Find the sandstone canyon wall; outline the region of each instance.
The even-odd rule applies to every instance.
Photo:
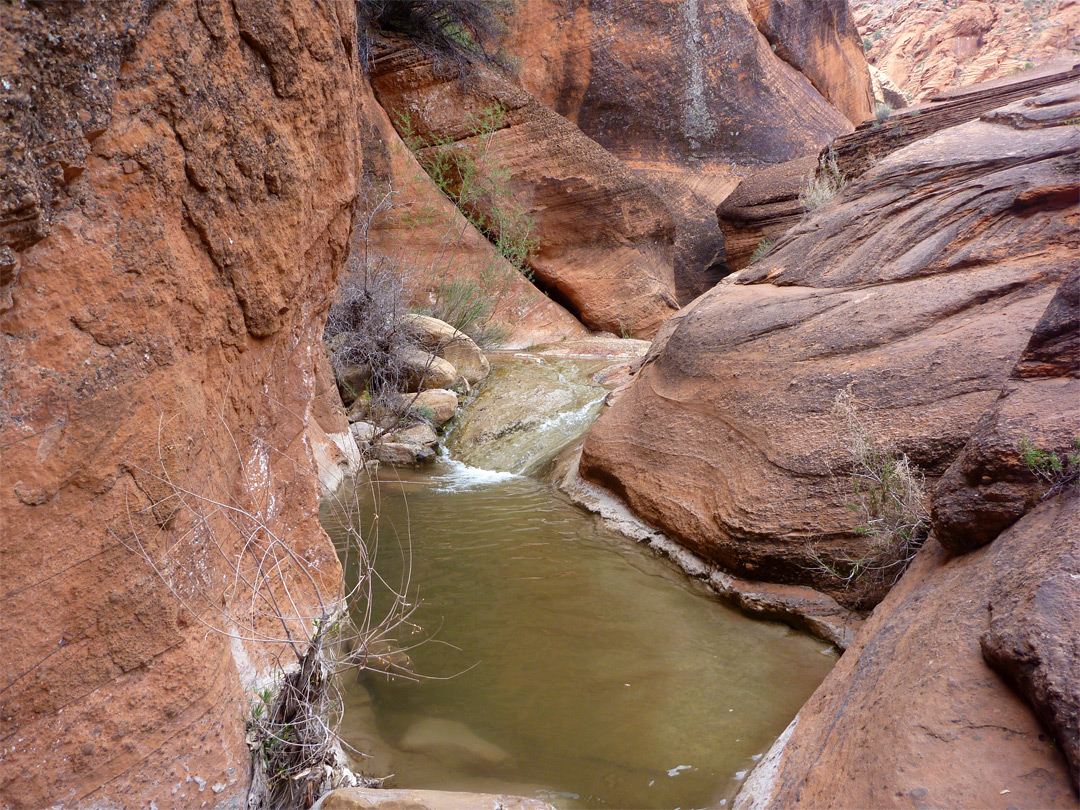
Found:
[[[850,0],[855,20],[867,46],[867,59],[913,101],[920,102],[959,87],[998,78],[1054,62],[1076,62],[1080,57],[1080,3],[1072,0],[972,0],[949,2],[938,0]]]
[[[633,384],[597,422],[584,445],[582,474],[622,495],[646,521],[733,573],[753,579],[812,584],[851,604],[868,604],[881,595],[869,587],[846,587],[819,564],[864,554],[867,544],[837,480],[845,475],[845,427],[832,408],[837,393],[851,385],[874,440],[904,452],[934,480],[953,461],[1001,390],[1033,327],[1075,260],[1077,103],[1068,92],[1051,93],[940,133],[893,153],[785,235],[769,255],[741,273],[736,283],[719,285],[665,325]]]
[[[316,521],[319,492],[306,439],[324,313],[347,246],[360,166],[355,8],[343,0],[174,0],[170,2],[4,3],[0,38],[3,168],[0,208],[5,294],[0,321],[3,403],[0,412],[3,661],[0,691],[4,754],[0,804],[9,807],[243,807],[251,770],[243,720],[251,704],[250,680],[279,650],[230,639],[200,623],[219,624],[221,599],[244,595],[224,589],[220,577],[278,535],[300,616],[337,597],[340,575],[336,554]],[[175,566],[155,576],[139,548],[158,560],[167,549]],[[197,518],[201,495],[221,502]]]
[[[736,808],[850,806],[1074,807],[1080,769],[1080,618],[1080,497],[1074,485],[1058,491],[1023,467],[1017,456],[1017,437],[1025,436],[1059,457],[1074,450],[1080,424],[1080,270],[1074,270],[1053,297],[1003,392],[934,492],[935,531],[909,570],[868,621],[846,654],[745,784],[735,804]]]
[[[871,114],[869,77],[847,1],[750,3],[660,0],[638,3],[532,0],[521,5],[506,49],[520,60],[519,80],[525,89],[567,118],[652,184],[671,209],[676,221],[675,280],[679,302],[685,305],[723,277],[723,242],[713,212],[739,181],[736,167],[779,162],[811,154]]]
[[[670,214],[657,195],[611,155],[527,93],[488,69],[438,66],[433,58],[405,42],[386,39],[378,47],[372,69],[372,84],[380,104],[387,110],[394,125],[404,130],[405,121],[426,149],[439,149],[449,142],[468,149],[478,138],[470,121],[498,109],[501,123],[485,140],[486,155],[508,170],[514,202],[535,221],[534,234],[539,247],[527,260],[539,286],[592,329],[650,338],[676,309],[672,257],[674,226]],[[480,216],[491,213],[483,197],[476,202]]]
[[[509,336],[500,345],[504,348],[521,348],[529,345],[588,335],[588,331],[576,318],[533,286],[462,213],[433,181],[398,134],[389,117],[365,83],[363,99],[365,192],[358,210],[357,238],[364,242],[356,248],[366,252],[368,263],[386,260],[404,276],[411,295],[420,306],[433,302],[438,286],[450,279],[482,286],[493,306],[490,322]],[[393,194],[389,205],[385,205],[387,194]]]

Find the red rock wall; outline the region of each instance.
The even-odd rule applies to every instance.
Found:
[[[215,622],[230,561],[267,535],[242,531],[234,511],[213,510],[202,524],[181,504],[178,487],[262,516],[313,577],[292,589],[302,612],[336,595],[340,573],[335,555],[317,521],[318,486],[305,440],[323,315],[347,244],[360,167],[355,12],[345,0],[178,0],[153,4],[103,1],[84,4],[3,5],[0,41],[4,75],[3,162],[0,221],[11,304],[0,316],[0,367],[4,378],[0,416],[2,558],[0,710],[5,746],[0,801],[6,807],[156,807],[240,806],[250,777],[243,723],[252,696],[242,682],[272,649],[238,646],[199,622]],[[175,582],[202,618],[191,615],[134,549],[140,542],[154,555],[170,546],[180,567]]]
[[[588,330],[569,312],[536,289],[466,218],[433,182],[393,127],[388,116],[366,84],[363,95],[365,192],[358,213],[357,236],[367,235],[366,249],[370,259],[385,256],[402,274],[409,292],[420,306],[435,300],[435,287],[449,278],[472,281],[489,292],[493,308],[490,323],[504,330],[508,337],[500,345],[504,348],[520,348],[539,343],[589,335]],[[392,203],[379,209],[390,190]]]
[[[858,28],[871,47],[866,54],[868,61],[887,75],[912,101],[923,101],[958,87],[1007,76],[1034,65],[1039,66],[1057,61],[1076,62],[1076,39],[1080,31],[1080,3],[1075,0],[948,0],[894,0],[888,3],[877,0],[850,0]]]
[[[857,47],[851,52],[857,32],[836,29],[836,19],[809,2],[785,5],[804,7],[816,26],[794,38],[786,25],[776,25],[796,62],[820,65],[802,73],[783,59],[757,27],[746,4],[731,1],[704,3],[699,0],[652,0],[630,3],[613,0],[533,0],[523,4],[506,49],[521,61],[520,75],[523,86],[621,159],[665,164],[740,163],[779,162],[817,151],[833,137],[851,129],[851,124],[811,83],[815,79],[834,96],[845,113],[860,119],[862,106],[869,112],[869,78]],[[853,59],[851,68],[865,88],[841,92],[838,65]],[[819,42],[842,46],[821,57],[810,57]],[[868,96],[861,106],[853,103],[857,96]],[[762,12],[763,26],[772,13]]]
[[[583,446],[582,475],[623,495],[643,519],[722,567],[741,576],[824,588],[845,604],[869,604],[882,593],[844,583],[815,564],[814,554],[863,556],[866,542],[837,482],[846,475],[845,424],[831,410],[836,394],[851,384],[875,442],[903,451],[932,478],[941,475],[967,442],[984,412],[993,404],[1057,286],[1073,267],[1078,246],[1075,171],[1070,156],[1077,141],[1077,104],[1068,92],[1051,91],[936,134],[891,154],[782,237],[767,256],[743,270],[736,282],[715,287],[664,325],[634,383],[596,423]]]
[[[673,265],[674,221],[659,196],[618,160],[525,91],[490,70],[456,70],[397,40],[386,40],[377,45],[371,80],[377,99],[398,128],[406,118],[419,139],[428,144],[453,143],[467,149],[483,150],[486,160],[509,173],[509,193],[515,205],[535,223],[531,233],[539,245],[527,261],[539,285],[590,329],[649,338],[677,310]],[[500,127],[487,136],[476,136],[472,120],[497,107],[505,113]],[[472,204],[481,217],[494,215],[483,197]]]

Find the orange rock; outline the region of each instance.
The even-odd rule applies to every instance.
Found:
[[[804,0],[798,3],[787,0],[751,0],[750,11],[754,22],[773,48],[776,55],[804,75],[821,95],[845,115],[850,122],[857,125],[872,115],[872,91],[863,46],[847,0]]]
[[[213,631],[233,559],[251,560],[249,539],[223,510],[202,501],[205,522],[181,505],[178,487],[262,517],[301,563],[290,565],[298,608],[315,615],[319,599],[336,600],[341,577],[337,558],[317,519],[319,485],[304,434],[311,410],[322,320],[345,252],[360,167],[360,130],[354,102],[361,82],[353,5],[343,0],[314,4],[178,0],[158,5],[100,0],[54,14],[31,5],[5,5],[0,35],[3,82],[26,94],[26,104],[1,125],[6,185],[0,192],[0,231],[19,259],[11,307],[0,315],[4,400],[0,422],[3,663],[0,711],[6,739],[0,793],[11,808],[98,806],[178,808],[245,801],[252,759],[244,738],[252,677],[292,658],[282,647],[243,643]],[[139,554],[140,543],[153,557],[171,548],[175,586],[194,615]],[[6,151],[17,142],[38,160],[9,162]],[[49,169],[53,159],[86,167],[77,175]],[[281,627],[247,621],[248,629],[281,635]],[[22,214],[7,205],[21,194],[30,201]],[[241,592],[231,605],[250,604]]]
[[[476,285],[494,307],[489,324],[505,335],[501,345],[518,349],[535,343],[588,336],[589,332],[576,318],[529,283],[458,210],[434,184],[401,139],[365,81],[362,90],[362,112],[366,131],[364,168],[369,183],[357,215],[358,250],[365,250],[372,259],[383,255],[400,270],[414,302],[422,307],[434,303],[438,286],[448,280]]]
[[[876,609],[839,662],[749,777],[733,803],[735,810],[766,808],[811,808],[1012,807],[1069,808],[1077,806],[1067,762],[1025,702],[985,663],[979,641],[995,619],[1009,616],[1010,597],[1039,593],[1043,614],[1032,616],[1029,602],[1021,601],[1025,620],[1043,620],[1026,629],[1043,631],[1032,649],[1041,654],[1057,648],[1044,662],[1073,680],[1058,681],[1075,703],[1076,654],[1075,577],[1079,569],[1080,497],[1044,503],[988,547],[953,559],[931,538],[900,582]],[[1057,591],[1057,620],[1046,623],[1051,594]]]
[[[851,384],[874,439],[906,453],[934,481],[956,457],[985,411],[995,402],[1033,327],[1076,259],[1078,213],[1064,190],[1076,187],[1071,168],[1060,160],[1076,143],[1075,104],[1060,95],[1037,100],[1028,110],[1043,117],[1038,129],[1005,117],[950,128],[888,156],[780,239],[771,254],[707,293],[664,325],[634,383],[596,423],[584,445],[582,475],[622,496],[646,522],[740,577],[819,586],[846,604],[870,604],[882,594],[863,587],[847,588],[816,564],[815,554],[845,552],[860,556],[867,549],[844,493],[845,425],[831,410],[836,394]]]
[[[525,89],[579,126],[582,131],[623,160],[675,165],[779,162],[815,152],[833,137],[851,129],[851,123],[825,98],[829,97],[860,121],[869,110],[869,78],[844,4],[830,1],[828,10],[809,0],[784,3],[787,12],[767,10],[761,2],[754,3],[761,24],[778,35],[776,52],[758,29],[746,4],[726,0],[705,4],[697,0],[649,0],[633,3],[583,3],[578,0],[545,0],[524,5],[506,48],[521,60],[520,78]]]
[[[565,120],[508,81],[483,70],[455,79],[414,48],[386,41],[372,67],[372,82],[380,103],[398,123],[406,115],[417,136],[428,143],[447,140],[461,146],[482,149],[488,160],[505,167],[511,173],[510,192],[525,214],[534,218],[539,248],[528,261],[539,286],[592,329],[650,337],[676,309],[671,250],[675,234],[671,215],[657,196],[622,164]],[[469,119],[497,107],[505,111],[503,126],[479,143],[473,137]],[[476,214],[492,214],[482,198],[476,202]]]
[[[673,262],[678,302],[683,306],[713,286],[728,270],[723,264],[724,239],[717,227],[713,212],[740,180],[732,165],[774,163],[812,154],[870,114],[869,78],[858,35],[845,2],[756,2],[750,4],[663,0],[632,3],[584,3],[577,0],[530,0],[516,16],[506,49],[521,60],[519,80],[525,89],[579,126],[584,133],[612,152],[654,188],[671,210],[677,229]]]
[[[963,86],[1006,76],[1029,68],[1063,60],[1075,61],[1075,42],[1080,29],[1080,4],[1072,0],[1055,3],[1034,3],[1023,0],[961,0],[954,2],[907,0],[886,4],[869,0],[849,0],[861,35],[872,45],[866,57],[915,101],[922,101]]]

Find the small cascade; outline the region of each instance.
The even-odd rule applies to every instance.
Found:
[[[468,468],[526,475],[537,472],[569,444],[582,438],[599,413],[607,391],[593,379],[597,372],[610,365],[609,361],[584,361],[519,354],[495,359],[491,373],[475,400],[464,409],[445,439],[445,450],[452,459]]]

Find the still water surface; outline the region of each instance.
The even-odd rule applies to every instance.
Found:
[[[411,545],[411,578],[421,602],[414,619],[433,639],[410,651],[413,670],[425,678],[418,682],[370,677],[349,687],[343,737],[372,756],[365,770],[390,772],[399,787],[516,793],[545,799],[559,808],[701,808],[727,805],[746,772],[777,737],[836,661],[829,646],[779,624],[752,620],[718,602],[705,587],[558,496],[547,482],[505,473],[489,473],[442,458],[429,473],[383,473],[378,522],[380,572],[391,582],[399,581],[405,555],[397,549]],[[322,517],[332,535],[343,516],[327,506]],[[374,503],[369,498],[362,525],[373,526]],[[407,645],[422,636],[400,636]]]

